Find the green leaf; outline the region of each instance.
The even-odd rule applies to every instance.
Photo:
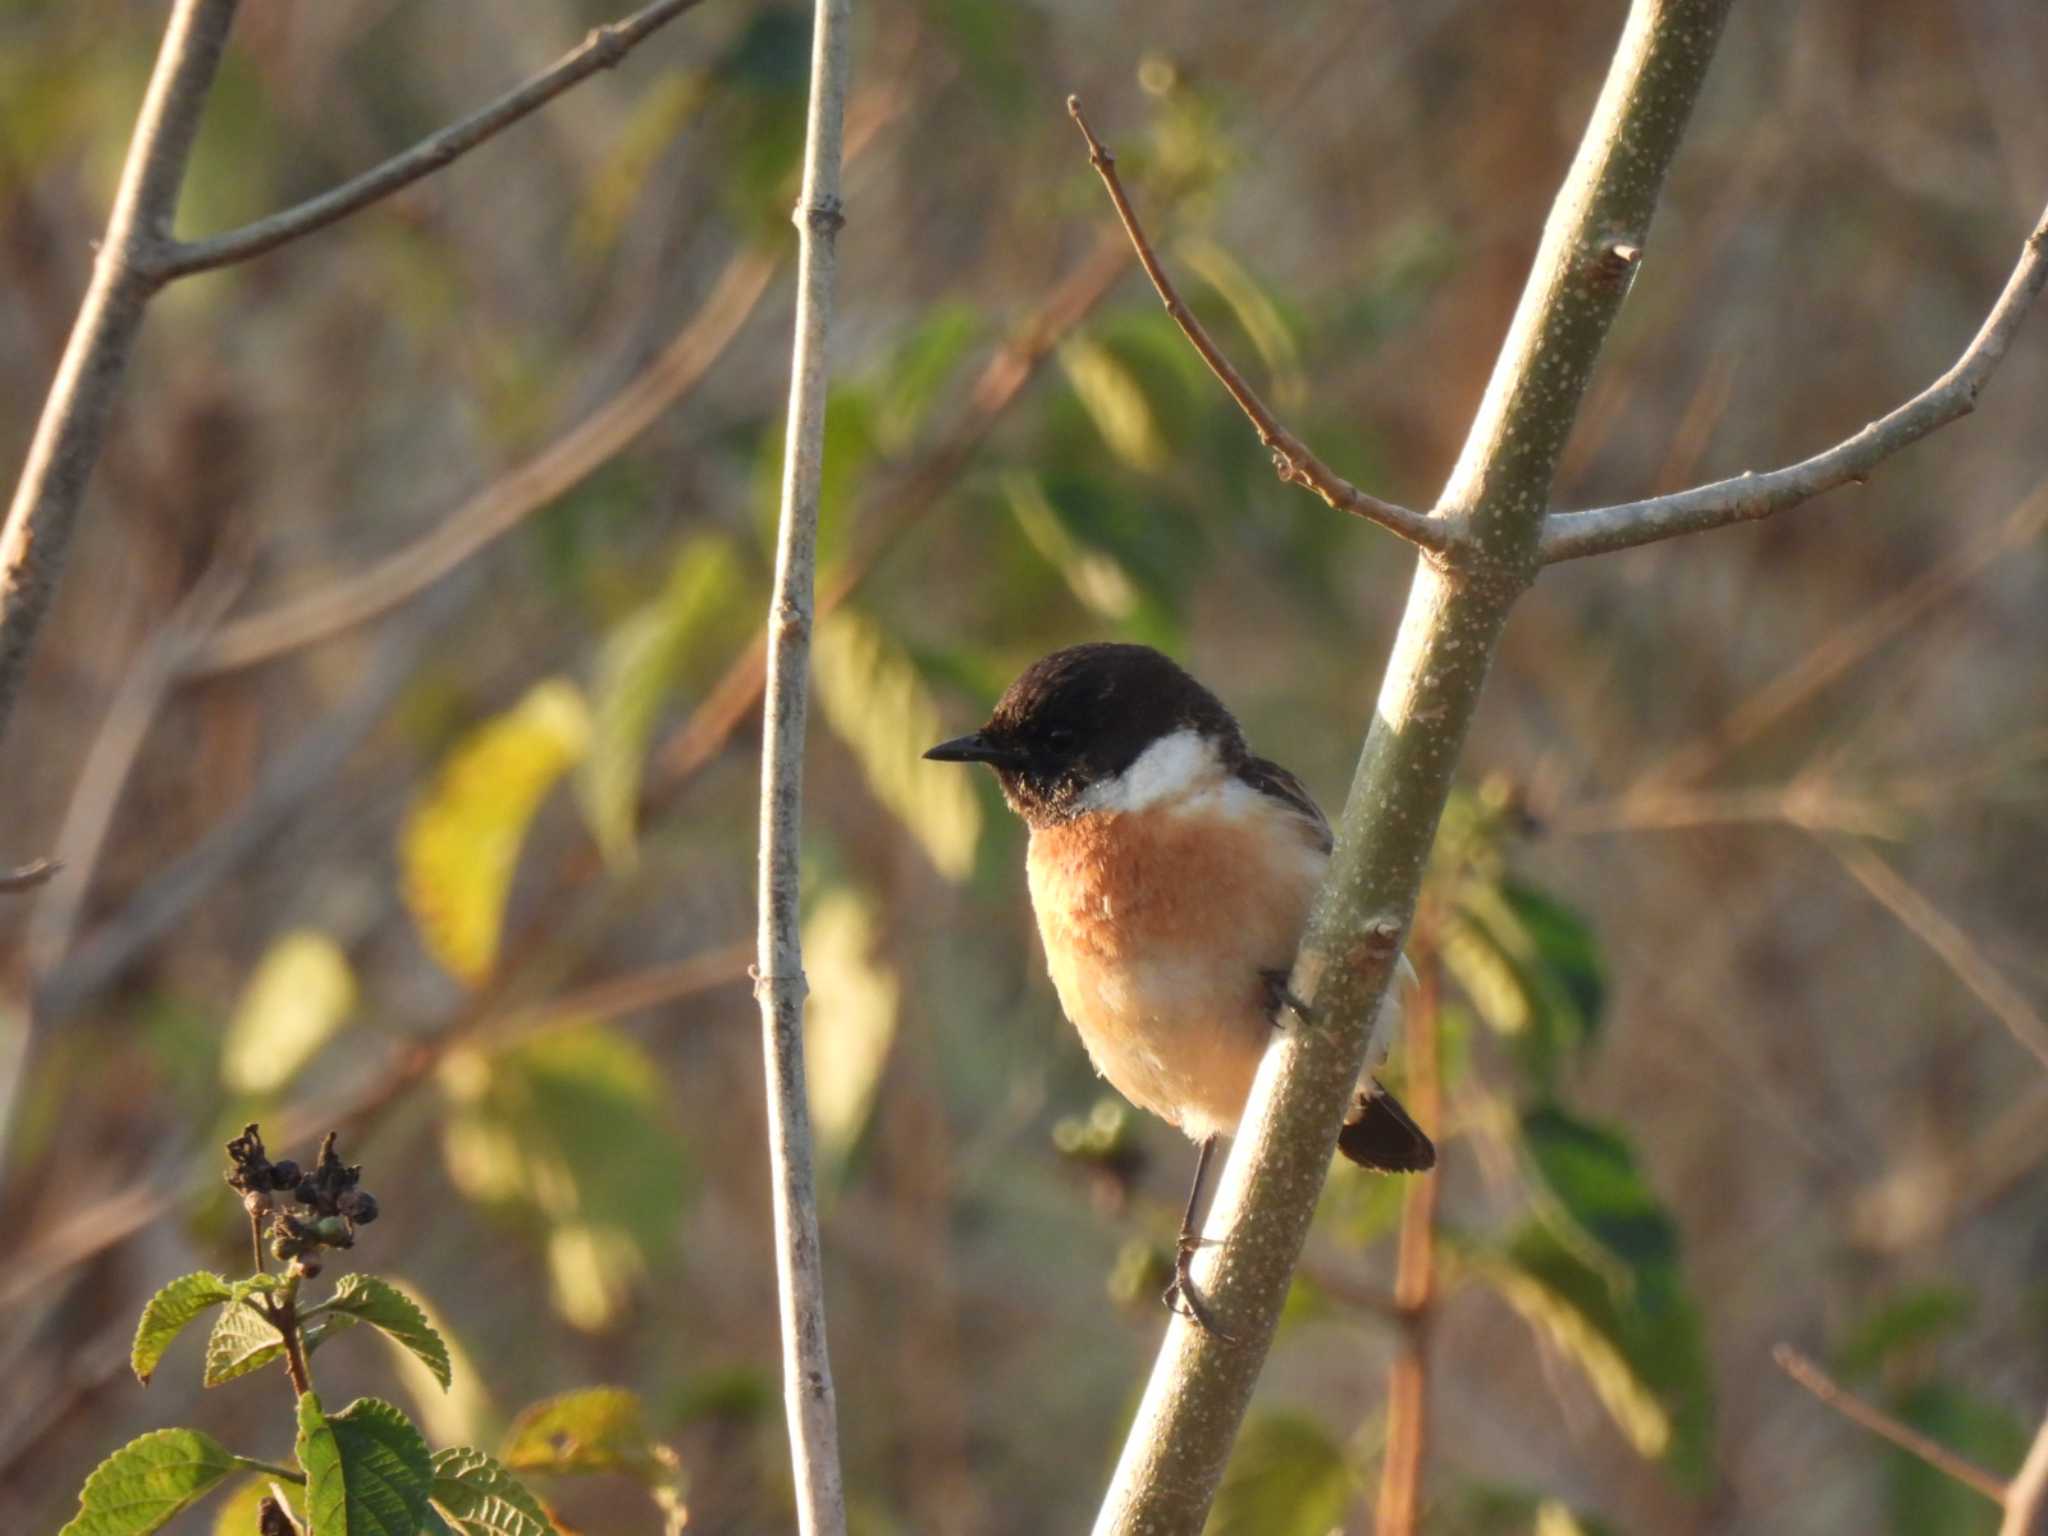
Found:
[[[940,873],[957,882],[971,874],[981,828],[981,808],[969,776],[922,761],[922,752],[943,734],[940,706],[911,657],[870,618],[844,608],[820,622],[813,641],[812,664],[817,701],[830,727],[852,750],[875,797],[911,832]]]
[[[941,302],[927,311],[884,369],[878,388],[874,430],[878,444],[887,454],[900,455],[911,449],[930,408],[954,374],[964,354],[981,337],[986,325],[977,307],[960,301]]]
[[[1973,1296],[1953,1286],[1932,1285],[1914,1288],[1889,1298],[1855,1326],[1833,1354],[1839,1373],[1852,1378],[1876,1373],[1899,1353],[1936,1340],[1969,1320],[1976,1308]]]
[[[210,1308],[230,1300],[235,1292],[223,1278],[210,1272],[198,1272],[181,1277],[160,1289],[147,1303],[140,1319],[131,1351],[131,1365],[139,1381],[147,1385],[171,1342],[183,1329]]]
[[[315,1392],[299,1397],[297,1457],[308,1478],[306,1495],[313,1536],[419,1536],[433,1479],[431,1460],[424,1440],[399,1408],[377,1399],[361,1398],[334,1416],[324,1416]]]
[[[1934,1381],[1915,1389],[1893,1405],[1901,1418],[1942,1445],[1986,1468],[2018,1467],[2028,1450],[2028,1433],[2019,1421],[1999,1407],[1964,1390]],[[1903,1536],[1937,1532],[1944,1536],[1990,1536],[2002,1528],[1999,1506],[1904,1451],[1888,1445],[1884,1449],[1893,1530]]]
[[[1299,406],[1306,393],[1299,348],[1293,332],[1271,294],[1233,254],[1212,240],[1198,237],[1180,240],[1176,252],[1179,262],[1206,282],[1225,303],[1270,372],[1272,381],[1268,396],[1278,410],[1287,411]]]
[[[1509,878],[1501,883],[1502,898],[1515,914],[1541,960],[1545,982],[1573,1010],[1580,1035],[1590,1039],[1604,1012],[1607,987],[1605,969],[1597,939],[1585,916],[1532,885]]]
[[[1273,1412],[1252,1420],[1241,1436],[1219,1489],[1206,1536],[1321,1536],[1344,1525],[1344,1514],[1358,1490],[1357,1477],[1343,1449],[1317,1421],[1302,1414]]]
[[[1039,477],[1022,469],[1005,472],[1002,484],[1011,513],[1031,546],[1058,572],[1075,599],[1096,616],[1122,624],[1139,612],[1144,594],[1112,553],[1090,546],[1070,530],[1049,497]]]
[[[1666,1266],[1630,1271],[1565,1243],[1547,1223],[1529,1224],[1503,1251],[1467,1259],[1472,1270],[1578,1367],[1629,1444],[1644,1458],[1662,1460],[1686,1485],[1700,1488],[1711,1474],[1712,1398],[1699,1314]]]
[[[210,1388],[256,1371],[283,1357],[284,1348],[279,1330],[238,1296],[230,1301],[215,1323],[208,1340],[202,1384]]]
[[[674,1459],[647,1434],[641,1399],[623,1388],[584,1388],[538,1401],[521,1411],[507,1432],[501,1459],[507,1468],[561,1475],[621,1472],[649,1481],[666,1481]]]
[[[554,1305],[564,1318],[581,1329],[600,1330],[616,1321],[652,1257],[669,1252],[686,1188],[684,1148],[673,1130],[660,1071],[642,1048],[614,1027],[595,1023],[549,1029],[492,1054],[469,1048],[446,1056],[439,1077],[451,1107],[442,1122],[443,1152],[450,1176],[463,1193],[514,1221],[537,1224],[546,1245]]]
[[[139,1536],[159,1529],[234,1471],[232,1453],[212,1438],[196,1430],[164,1429],[139,1437],[108,1457],[89,1476],[80,1494],[80,1511],[62,1530],[58,1536]]]
[[[433,1500],[466,1536],[555,1536],[555,1527],[532,1494],[496,1460],[480,1450],[464,1447],[445,1449],[433,1454]]]
[[[483,724],[455,746],[425,794],[414,803],[401,834],[399,853],[404,898],[429,952],[454,976],[474,985],[495,967],[511,882],[526,829],[543,798],[567,769],[583,756],[589,737],[589,717],[582,696],[571,683],[557,679],[538,684],[511,710]]]
[[[269,947],[242,991],[222,1045],[221,1074],[226,1087],[240,1093],[269,1093],[286,1086],[347,1019],[356,1004],[356,983],[346,955],[330,936],[311,930],[296,930],[283,935]]]
[[[1520,1125],[1522,1141],[1546,1190],[1556,1199],[1575,1227],[1625,1264],[1638,1269],[1654,1266],[1677,1274],[1678,1240],[1676,1225],[1638,1169],[1627,1140],[1619,1131],[1578,1119],[1552,1102],[1525,1110]]]
[[[742,582],[729,539],[704,535],[685,543],[661,595],[610,630],[599,652],[592,687],[591,748],[578,770],[576,791],[607,862],[618,868],[630,867],[634,858],[639,795],[648,742],[661,707],[675,687],[687,663]]]
[[[1150,474],[1164,469],[1171,455],[1158,419],[1137,374],[1123,358],[1096,339],[1076,335],[1062,343],[1057,354],[1071,386],[1110,452],[1130,467]]]
[[[898,1026],[901,986],[897,973],[881,957],[881,925],[872,902],[843,885],[821,894],[803,926],[804,963],[813,981],[813,993],[805,1013],[808,1100],[817,1141],[817,1161],[832,1177],[841,1171],[866,1126]]]
[[[406,1348],[425,1365],[445,1391],[453,1381],[447,1344],[412,1299],[390,1283],[371,1275],[352,1273],[341,1278],[332,1296],[320,1306],[322,1315],[346,1314],[371,1324]]]
[[[1445,963],[1487,1024],[1515,1041],[1523,1065],[1536,1085],[1548,1088],[1564,1059],[1590,1041],[1604,1000],[1604,984],[1596,944],[1584,922],[1567,908],[1530,887],[1507,880],[1468,879],[1461,883],[1442,945]]]

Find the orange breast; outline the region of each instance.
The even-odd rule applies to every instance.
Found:
[[[1198,811],[1179,804],[1132,813],[1091,815],[1032,834],[1028,864],[1031,893],[1055,988],[1099,1071],[1131,1100],[1200,1137],[1234,1130],[1253,1074],[1273,1030],[1260,971],[1290,965],[1324,860],[1290,816],[1265,813],[1258,800],[1210,797]]]

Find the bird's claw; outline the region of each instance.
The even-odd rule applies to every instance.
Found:
[[[1177,1247],[1173,1278],[1162,1293],[1162,1303],[1171,1311],[1187,1319],[1203,1331],[1223,1342],[1235,1342],[1232,1336],[1218,1324],[1194,1285],[1191,1269],[1194,1254],[1207,1240],[1192,1236],[1183,1240]]]

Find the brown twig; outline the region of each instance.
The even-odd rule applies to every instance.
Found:
[[[30,890],[45,884],[61,871],[63,865],[60,860],[45,857],[0,873],[0,894]]]
[[[1953,365],[1922,392],[1832,448],[1790,466],[1762,474],[1749,473],[1669,495],[1593,510],[1550,514],[1544,521],[1539,558],[1549,563],[1616,551],[1677,536],[1773,516],[1848,483],[1862,481],[1881,462],[1974,409],[1980,392],[1996,370],[2033,301],[2048,282],[2048,212],[2025,239],[2020,259],[1978,332]]]
[[[222,625],[186,667],[187,676],[209,676],[251,666],[362,624],[417,595],[538,510],[552,503],[619,453],[701,380],[752,314],[781,264],[780,255],[757,249],[735,254],[697,312],[653,362],[582,422],[465,502],[430,532],[363,571],[277,607]]]
[[[1788,1344],[1780,1343],[1773,1348],[1773,1359],[1781,1370],[1823,1403],[1950,1478],[2002,1505],[2008,1495],[2006,1482],[1916,1430],[1835,1382],[1811,1359]]]
[[[1114,157],[1088,126],[1078,96],[1068,96],[1067,110],[1088,144],[1090,162],[1098,172],[1140,262],[1170,316],[1253,425],[1262,445],[1270,451],[1280,480],[1306,487],[1334,508],[1374,522],[1433,555],[1443,555],[1458,542],[1460,527],[1453,519],[1421,513],[1375,498],[1343,479],[1278,422],[1249,384],[1228,360],[1180,296],[1149,241],[1116,173]]]
[[[616,66],[630,51],[663,26],[703,0],[657,0],[622,20],[594,28],[583,41],[549,68],[471,116],[436,133],[367,172],[319,196],[235,230],[201,240],[166,244],[149,264],[149,274],[159,282],[247,260],[335,222],[435,172],[544,105],[593,73]]]
[[[1862,845],[1830,840],[1826,844],[1849,875],[1947,966],[1953,975],[2002,1023],[2015,1040],[2048,1068],[2048,1024],[1967,933],[1889,865]]]
[[[1376,1512],[1376,1536],[1412,1536],[1417,1529],[1428,1436],[1427,1372],[1435,1312],[1435,1222],[1441,1169],[1415,1176],[1406,1191],[1402,1210],[1394,1302],[1401,1338],[1389,1373],[1386,1441]],[[1423,1131],[1437,1137],[1442,1121],[1437,1020],[1437,967],[1425,956],[1418,968],[1420,984],[1408,1026],[1406,1102]]]

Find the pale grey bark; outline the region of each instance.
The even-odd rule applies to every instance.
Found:
[[[135,128],[94,273],[44,409],[0,541],[0,737],[4,735],[38,629],[55,586],[105,429],[149,297],[158,285],[154,265],[168,245],[187,160],[237,6],[237,0],[176,0]]]
[[[2044,1419],[2027,1456],[2006,1490],[2001,1536],[2048,1536],[2048,1419]]]
[[[2048,280],[2048,210],[2025,241],[2019,261],[1979,331],[1953,365],[1922,392],[1832,448],[1790,466],[1762,474],[1749,473],[1669,495],[1587,511],[1555,513],[1545,519],[1540,549],[1544,563],[1584,557],[1770,516],[1865,477],[1885,459],[1974,410],[1980,392],[1998,366],[2022,320]]]
[[[1730,0],[1637,0],[1585,138],[1551,215],[1531,276],[1473,428],[1435,514],[1460,519],[1468,535],[1437,560],[1421,562],[1340,828],[1330,876],[1318,900],[1290,987],[1310,1003],[1316,1023],[1287,1029],[1266,1054],[1207,1226],[1221,1239],[1198,1256],[1195,1276],[1231,1340],[1173,1321],[1095,1529],[1107,1533],[1199,1533],[1268,1348],[1322,1185],[1379,1000],[1390,979],[1457,761],[1503,622],[1539,567],[1538,544],[1555,470],[1601,346],[1646,243],[1652,210],[1719,38]]]
[[[840,1536],[845,1526],[834,1395],[827,1344],[823,1277],[803,1052],[803,1018],[807,984],[802,967],[799,897],[804,743],[828,377],[828,352],[838,232],[844,221],[840,191],[844,113],[850,69],[850,0],[817,0],[803,184],[795,216],[800,242],[794,342],[774,585],[769,611],[762,756],[756,993],[762,1011],[772,1194],[787,1414],[799,1526],[805,1536]]]

